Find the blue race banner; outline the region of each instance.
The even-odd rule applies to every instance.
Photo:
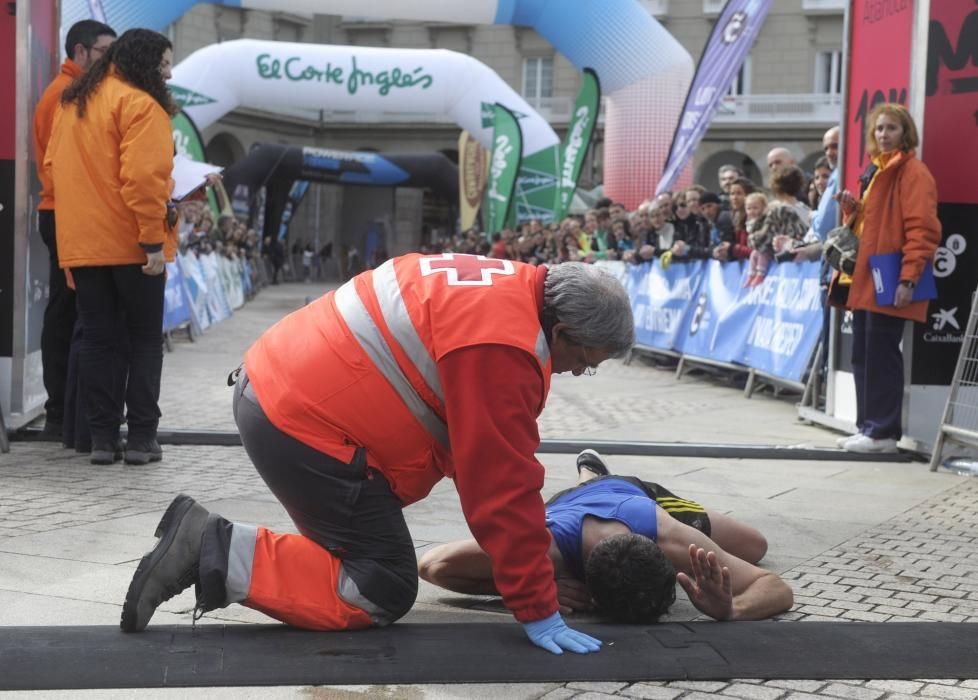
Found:
[[[180,265],[176,262],[166,263],[166,277],[164,304],[163,331],[166,332],[179,327],[184,324],[190,322],[191,315],[189,302]]]
[[[684,316],[676,339],[677,349],[684,354],[725,363],[734,362],[740,358],[749,325],[737,303],[742,288],[745,266],[743,261],[720,262],[716,260],[705,261],[702,281]]]
[[[697,148],[711,122],[720,101],[727,92],[751,48],[770,8],[771,0],[728,0],[715,25],[701,57],[676,128],[667,160],[656,189],[656,194],[669,191]]]
[[[192,318],[198,332],[202,332],[210,326],[210,319],[207,312],[207,285],[199,261],[193,253],[184,253],[177,256],[181,272]]]
[[[823,309],[819,275],[821,262],[771,264],[763,284],[743,290],[738,304],[753,310],[754,316],[750,324],[740,360],[743,364],[773,376],[797,382],[802,380],[821,333]]]
[[[689,307],[698,294],[703,277],[704,261],[700,260],[672,264],[664,271],[658,259],[651,263],[632,267],[631,276],[639,278],[633,280],[630,292],[635,323],[636,344],[666,350],[676,350],[678,336]]]

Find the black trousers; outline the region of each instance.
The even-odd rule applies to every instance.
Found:
[[[62,423],[64,418],[65,389],[67,380],[69,351],[76,318],[76,296],[74,291],[67,286],[64,271],[59,267],[54,210],[39,210],[38,215],[39,233],[49,252],[49,298],[44,313],[41,340],[41,352],[43,371],[43,382],[48,396],[45,407],[48,423]]]
[[[853,338],[852,361],[855,384],[857,408],[856,425],[860,432],[875,439],[891,438],[899,440],[902,435],[902,405],[904,389],[904,367],[902,351],[900,345],[906,320],[901,318],[857,309],[853,314]]]
[[[123,412],[115,391],[119,374],[118,361],[124,338],[118,325],[122,316],[130,344],[128,381],[125,396],[130,443],[155,439],[160,416],[158,404],[162,366],[162,332],[165,275],[151,276],[143,274],[139,264],[113,266],[81,267],[72,269],[77,291],[78,311],[83,330],[79,361],[79,369],[88,392],[87,414],[93,442],[100,443],[116,440],[119,428],[118,416]]]
[[[415,601],[418,589],[418,572],[414,545],[402,512],[403,507],[381,472],[367,465],[365,449],[358,449],[352,462],[347,464],[315,449],[278,430],[264,413],[243,371],[235,388],[233,411],[243,445],[263,480],[289,514],[299,532],[342,560],[344,570],[356,583],[361,595],[386,612],[385,619],[390,623],[407,613]],[[201,577],[204,601],[221,598],[216,582],[221,579],[226,560],[227,522],[211,522],[204,536],[201,558]]]

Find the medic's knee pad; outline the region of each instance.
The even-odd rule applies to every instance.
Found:
[[[407,557],[395,560],[344,559],[342,564],[343,574],[340,581],[338,592],[345,601],[366,611],[378,626],[383,626],[391,623],[404,616],[412,607],[416,599],[418,591],[417,564],[412,552],[409,562]]]

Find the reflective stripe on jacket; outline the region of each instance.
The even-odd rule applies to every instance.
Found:
[[[357,445],[367,449],[369,464],[382,471],[405,506],[424,497],[441,477],[454,475],[444,397],[437,367],[439,360],[456,349],[480,345],[513,346],[536,358],[544,382],[537,414],[543,409],[551,374],[549,349],[538,318],[542,302],[535,267],[510,261],[449,253],[437,256],[406,255],[389,261],[348,281],[340,288],[286,317],[266,332],[246,353],[245,364],[259,402],[273,424],[285,433],[336,458],[349,461]]]

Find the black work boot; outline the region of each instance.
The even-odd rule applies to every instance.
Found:
[[[163,454],[162,449],[156,439],[149,440],[129,440],[127,443],[124,457],[126,464],[135,465],[144,465],[150,462],[157,462],[162,460]]]
[[[124,632],[138,632],[145,628],[159,605],[198,582],[201,544],[209,512],[188,496],[180,494],[172,502],[162,517],[155,534],[159,538],[153,549],[143,557],[138,566],[127,593],[121,617],[121,627]]]
[[[124,447],[122,440],[118,438],[109,441],[98,439],[93,437],[91,447],[91,452],[90,463],[96,465],[110,465],[123,458]]]

